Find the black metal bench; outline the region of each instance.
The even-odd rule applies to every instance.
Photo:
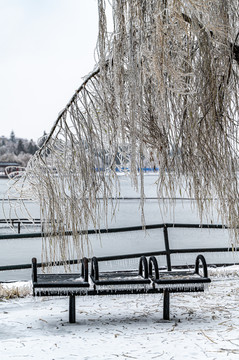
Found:
[[[152,281],[153,288],[164,294],[163,317],[164,320],[169,320],[170,316],[170,293],[185,292],[203,292],[205,288],[211,281],[208,277],[208,273],[206,261],[203,255],[198,255],[195,262],[195,267],[194,271],[185,270],[179,271],[175,270],[171,271],[159,271],[157,259],[153,256],[149,258],[149,276]],[[202,267],[202,274],[200,271],[200,263]]]
[[[98,259],[95,257],[92,258],[91,263],[91,278],[93,285],[94,290],[99,294],[106,292],[109,294],[125,293],[123,294],[134,292],[145,292],[149,287],[151,283],[150,279],[148,277],[148,264],[147,260],[145,256],[141,256],[139,262],[139,266],[138,271],[114,271],[100,272],[99,269]]]
[[[69,322],[74,324],[75,320],[75,296],[83,296],[87,294],[87,290],[90,286],[88,279],[88,259],[83,257],[81,264],[81,274],[77,273],[49,274],[37,274],[37,259],[33,257],[32,262],[32,272],[33,292],[33,296],[69,296]]]
[[[169,320],[169,294],[179,292],[195,292],[204,291],[206,285],[212,281],[208,278],[206,259],[201,255],[197,255],[194,271],[159,271],[157,260],[154,256],[150,257],[148,262],[145,256],[141,256],[139,263],[139,267],[137,271],[114,271],[100,272],[98,260],[95,256],[91,260],[91,270],[90,281],[88,278],[88,259],[82,259],[81,270],[81,274],[37,274],[37,260],[33,257],[32,264],[33,296],[69,296],[69,323],[75,323],[75,296],[133,294],[142,294],[163,293],[164,297],[163,306],[163,320]],[[202,267],[203,274],[200,273],[200,263]]]

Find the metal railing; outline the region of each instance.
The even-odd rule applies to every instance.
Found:
[[[16,225],[17,227],[17,233],[20,234],[21,232],[21,225],[41,225],[41,220],[39,219],[34,219],[30,220],[26,218],[22,219],[17,219],[12,218],[14,219],[0,219],[0,224],[6,224],[10,225],[14,228]],[[1,238],[1,234],[0,236]]]
[[[98,234],[96,233],[104,234],[129,232],[143,230],[159,229],[163,229],[164,247],[165,250],[159,251],[118,255],[98,257],[98,261],[109,261],[126,259],[135,258],[141,257],[142,255],[149,256],[166,256],[166,262],[168,271],[171,271],[172,267],[171,260],[171,255],[174,254],[202,253],[209,252],[207,253],[226,252],[232,252],[238,250],[232,247],[215,247],[187,248],[183,248],[171,249],[168,231],[169,228],[202,229],[227,229],[227,227],[223,225],[205,224],[183,224],[166,223],[162,224],[158,224],[148,225],[142,228],[142,226],[138,226],[115,228],[95,230],[91,230],[80,232],[78,233],[81,234],[85,233],[92,234]],[[1,235],[0,240],[13,239],[36,238],[43,237],[49,235],[42,232],[41,233],[21,234],[17,234]],[[30,269],[32,264],[20,264],[18,265],[12,265],[0,266],[0,271]],[[75,264],[79,262],[79,260],[75,259],[73,260],[68,260],[67,263],[70,264]],[[69,231],[64,234],[71,237],[72,233],[73,232]],[[62,265],[60,261],[51,265],[55,266]],[[46,264],[38,263],[37,266],[40,267],[43,265],[50,265]],[[230,263],[220,264],[215,263],[214,265],[227,265]]]

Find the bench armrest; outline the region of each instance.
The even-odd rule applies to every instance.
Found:
[[[200,275],[199,273],[200,263],[202,264],[203,272],[203,277],[207,278],[208,276],[207,264],[205,259],[203,255],[201,255],[201,254],[197,256],[195,263],[195,273],[199,275]]]
[[[153,275],[155,279],[159,279],[159,271],[158,264],[157,260],[155,256],[151,256],[149,259],[149,277],[153,277]]]
[[[87,281],[88,283],[88,260],[85,256],[82,260],[81,267],[81,275],[86,283]]]
[[[98,259],[94,256],[93,258],[92,256],[91,263],[91,276],[93,279],[97,281],[98,279],[99,281],[99,274]]]
[[[35,283],[37,282],[37,260],[36,258],[32,258],[32,282]]]
[[[138,274],[146,279],[148,279],[148,264],[147,260],[145,256],[141,256],[140,258],[139,265],[139,270]]]

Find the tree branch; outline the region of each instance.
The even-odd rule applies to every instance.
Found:
[[[236,61],[238,64],[239,66],[239,45],[237,45],[235,44],[237,39],[239,35],[239,33],[238,32],[236,39],[234,43],[229,42],[232,53],[232,59]],[[183,13],[182,12],[182,16],[185,21],[191,25],[192,23],[192,19],[187,15]],[[198,25],[200,29],[203,29],[203,25],[198,21]],[[213,32],[211,30],[210,32],[211,36],[213,36]]]

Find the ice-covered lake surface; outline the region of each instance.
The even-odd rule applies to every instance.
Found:
[[[95,234],[89,237],[90,243],[89,250],[85,250],[85,256],[103,256],[118,255],[159,251],[164,249],[163,232],[161,228],[152,230],[101,235],[100,239]],[[196,209],[193,203],[183,194],[178,196],[173,207],[168,199],[158,201],[156,188],[157,174],[145,174],[145,221],[147,225],[151,224],[172,223],[199,224],[200,220]],[[229,235],[227,230],[189,229],[170,228],[169,233],[170,248],[174,249],[181,248],[226,247],[231,247]],[[125,176],[120,176],[121,192],[121,198],[116,215],[114,219],[109,219],[108,228],[117,227],[136,226],[141,224],[141,215],[139,195],[132,187],[130,179]],[[42,242],[41,238],[31,238],[27,239],[0,240],[0,265],[29,264],[32,257],[37,257],[40,262],[41,258]],[[239,262],[237,252],[233,253],[209,253],[205,254],[208,263]],[[30,270],[0,272],[0,281],[11,280],[28,280],[30,277]],[[0,219],[6,217],[10,217],[14,218],[18,217],[23,218],[27,217],[25,209],[17,209],[17,216],[9,207],[7,201],[4,201],[0,209]],[[172,265],[189,265],[194,263],[196,254],[178,255],[174,254],[172,257]],[[27,209],[33,218],[39,218],[41,214],[37,203],[26,202]],[[4,198],[7,188],[7,180],[0,178],[0,198]],[[5,225],[0,226],[0,234],[13,233],[13,230]],[[133,260],[123,262],[116,265],[126,267],[131,266],[135,267],[137,263]],[[29,227],[25,228],[21,228],[21,232],[29,232],[40,231],[40,227]],[[203,219],[203,223],[220,223],[217,218],[210,217]],[[165,257],[159,257],[160,265],[166,265],[166,261]],[[106,227],[102,222],[102,228]]]

